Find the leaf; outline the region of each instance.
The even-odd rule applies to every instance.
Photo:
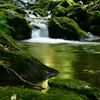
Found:
[[[3,63],[3,61],[0,61],[0,65],[4,64]]]
[[[12,66],[7,60],[6,63],[9,67],[13,67]]]

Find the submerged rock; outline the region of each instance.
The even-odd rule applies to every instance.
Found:
[[[81,29],[78,25],[74,20],[67,17],[53,17],[55,18],[51,18],[49,21],[48,27],[49,29],[49,36],[52,38],[61,38],[69,40],[79,40],[84,37],[88,37],[86,32],[82,30]]]

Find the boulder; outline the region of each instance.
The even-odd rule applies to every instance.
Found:
[[[23,39],[27,39],[31,38],[31,33],[32,29],[30,25],[28,23],[24,17],[24,13],[25,14],[23,10],[15,6],[10,4],[11,5],[7,4],[2,4],[1,6],[0,4],[0,9],[4,14],[6,16],[7,24],[11,27],[12,27],[10,30],[11,34],[13,38],[19,40]]]
[[[52,38],[61,38],[69,40],[81,40],[79,39],[83,38],[87,37],[87,33],[85,31],[81,30],[81,29],[78,25],[74,20],[67,17],[53,17],[55,18],[51,18],[49,21],[48,26],[49,32],[49,36]]]
[[[87,18],[84,23],[84,26],[85,30],[90,32],[95,35],[99,35],[100,37],[100,32],[99,28],[100,24],[100,11],[94,11],[90,12]]]
[[[78,80],[74,79],[67,78],[65,79],[55,79],[49,80],[49,86],[53,88],[51,88],[49,89],[47,93],[49,93],[47,94],[53,93],[53,96],[55,93],[55,99],[56,99],[58,95],[60,99],[58,100],[83,100],[81,99],[86,100],[98,100],[98,97],[96,92],[94,88],[93,90],[93,88],[90,84],[83,81]],[[74,91],[73,92],[73,93],[70,92]],[[61,96],[59,95],[62,94]],[[79,94],[77,95],[74,94]]]
[[[67,17],[72,18],[82,29],[83,27],[84,20],[87,18],[88,12],[87,14],[87,10],[83,5],[77,4],[73,5],[72,5],[66,8],[67,16]]]
[[[50,77],[54,76],[58,74],[58,71],[48,67],[33,57],[29,55],[26,54],[21,48],[13,39],[11,36],[4,32],[5,31],[0,30],[0,85],[10,85],[14,84],[18,85],[19,83],[23,83],[24,85],[24,83],[18,76],[19,75],[22,78],[33,83],[35,83],[46,79]],[[10,68],[12,70],[10,70],[6,68]],[[16,73],[19,74],[17,75],[16,76]]]

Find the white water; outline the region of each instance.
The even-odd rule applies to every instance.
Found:
[[[26,16],[27,20],[31,22],[30,24],[32,27],[33,28],[32,33],[31,39],[23,40],[20,42],[28,42],[43,43],[56,44],[61,43],[65,43],[80,44],[100,44],[100,43],[96,42],[89,42],[75,41],[68,40],[58,39],[49,38],[48,27],[47,28],[48,18],[50,18],[51,14],[50,16],[50,12],[47,13],[49,13],[47,17],[43,19],[39,14],[37,18],[32,12],[34,11],[30,12],[32,13],[27,13],[31,11],[26,11],[28,16]],[[90,35],[90,41],[95,38],[94,37],[93,35]],[[89,40],[88,38],[87,40]]]
[[[42,20],[33,20],[35,21],[30,23],[30,24],[33,28],[32,32],[32,36],[31,39],[22,40],[21,42],[29,42],[42,43],[56,44],[61,43],[66,43],[79,44],[100,44],[99,42],[89,42],[75,41],[69,40],[57,39],[49,38],[48,33],[49,35],[48,30],[48,28],[46,24],[43,24],[46,22]],[[34,29],[34,26],[38,27],[38,29]]]

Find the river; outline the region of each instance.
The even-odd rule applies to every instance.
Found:
[[[87,42],[75,41],[71,41],[60,39],[52,39],[48,37],[48,30],[47,26],[48,18],[42,18],[44,19],[39,18],[37,19],[33,17],[31,20],[32,22],[29,24],[33,27],[32,34],[32,38],[30,39],[21,41],[21,44],[27,53],[27,54],[31,55],[36,58],[43,63],[49,67],[53,68],[59,71],[61,73],[55,77],[52,78],[55,78],[59,79],[72,78],[82,80],[92,84],[93,86],[100,87],[100,50],[100,43],[98,42]],[[43,87],[48,87],[48,80],[49,79],[45,80],[41,83]]]
[[[61,73],[54,78],[58,78],[56,79],[72,78],[82,80],[90,83],[94,86],[100,87],[100,54],[100,44],[95,42],[78,42],[70,41],[67,43],[68,42],[64,43],[52,43],[50,42],[46,43],[28,42],[22,43],[23,47],[26,51],[29,54],[36,58],[42,62],[46,65],[59,71]],[[37,39],[38,41],[38,38]]]

